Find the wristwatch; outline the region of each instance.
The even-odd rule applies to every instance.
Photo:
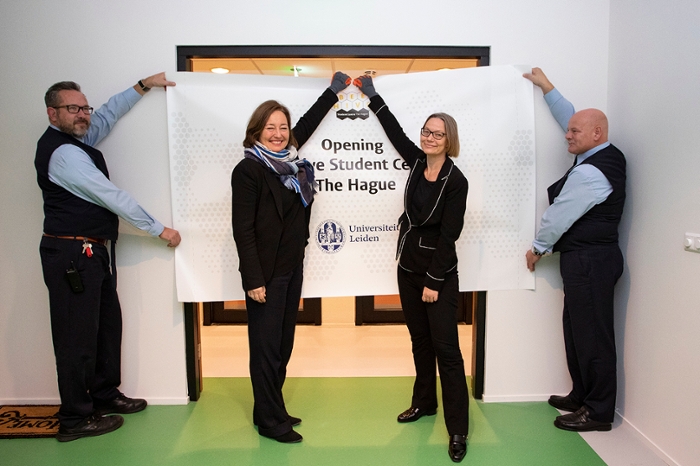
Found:
[[[143,80],[139,80],[138,83],[139,87],[141,88],[143,92],[147,92],[152,88],[147,87],[142,81]]]
[[[546,252],[542,252],[538,251],[533,245],[531,252],[532,251],[533,254],[537,256],[542,256],[546,255]]]

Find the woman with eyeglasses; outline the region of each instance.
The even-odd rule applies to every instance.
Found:
[[[246,296],[250,358],[250,372],[254,398],[253,419],[260,435],[285,443],[299,443],[303,437],[291,428],[301,423],[301,419],[287,413],[282,391],[292,350],[303,277],[303,262],[309,231],[310,212],[315,192],[313,167],[307,160],[298,158],[297,150],[307,142],[328,112],[338,100],[337,94],[348,86],[351,80],[346,74],[336,72],[330,85],[292,129],[289,109],[274,100],[263,102],[253,113],[248,124],[244,141],[244,157],[232,171],[232,225],[239,258],[242,283]]]
[[[455,243],[463,228],[468,188],[468,181],[451,159],[459,155],[459,140],[456,121],[446,113],[434,113],[427,118],[420,132],[420,147],[416,146],[405,134],[399,123],[374,88],[371,77],[363,76],[354,80],[354,84],[370,99],[369,107],[374,112],[396,150],[411,168],[405,191],[404,211],[399,220],[398,257],[398,282],[400,299],[411,339],[416,375],[410,408],[398,415],[397,421],[403,423],[416,421],[422,417],[436,414],[437,407],[436,380],[436,360],[440,376],[446,426],[450,437],[448,451],[450,458],[458,463],[466,456],[469,421],[469,401],[463,360],[459,346],[456,315],[459,295],[459,289]]]

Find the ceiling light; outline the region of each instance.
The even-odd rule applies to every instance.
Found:
[[[230,70],[226,68],[218,67],[210,69],[212,70],[210,71],[217,74],[225,74],[229,73]]]

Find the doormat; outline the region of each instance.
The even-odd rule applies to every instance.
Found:
[[[58,432],[59,422],[56,416],[60,406],[52,405],[18,405],[16,406],[0,406],[0,438],[31,438],[54,437]]]

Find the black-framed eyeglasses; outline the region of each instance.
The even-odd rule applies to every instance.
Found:
[[[68,112],[69,113],[74,114],[78,114],[81,109],[84,113],[89,115],[93,113],[94,109],[95,108],[88,106],[68,105],[64,105],[62,106],[58,106],[52,107],[57,109],[60,108],[66,108]]]
[[[428,137],[432,134],[433,138],[436,140],[440,140],[445,137],[446,134],[441,132],[435,132],[431,131],[426,128],[421,128],[420,132],[422,136],[427,138]]]

